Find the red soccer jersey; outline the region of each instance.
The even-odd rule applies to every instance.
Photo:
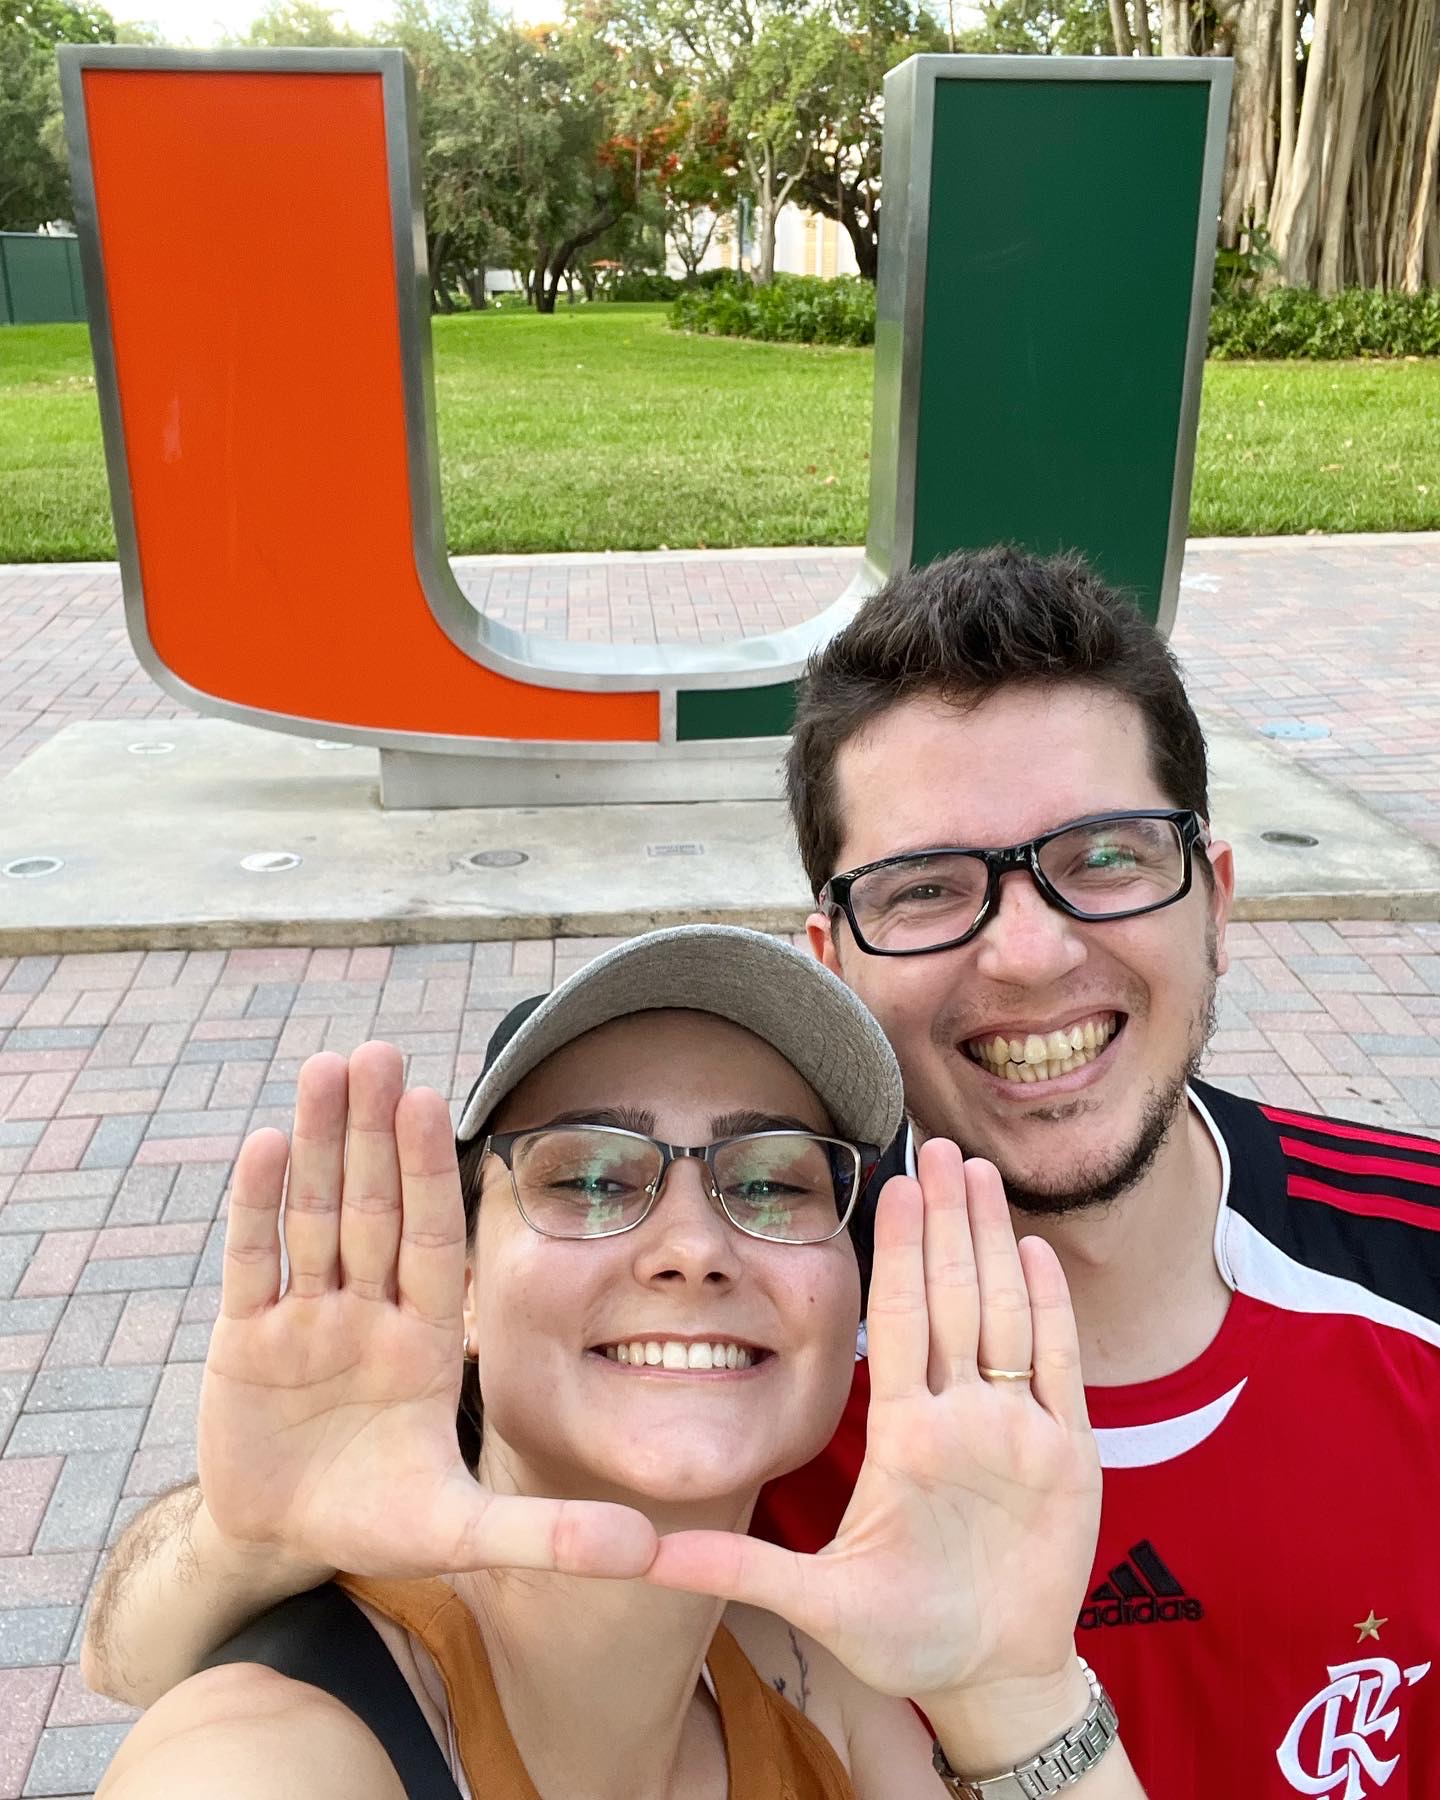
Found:
[[[1440,1792],[1440,1163],[1440,1144],[1253,1104],[1197,1083],[1192,1099],[1214,1131],[1226,1173],[1215,1244],[1218,1268],[1235,1294],[1218,1337],[1194,1363],[1154,1382],[1088,1391],[1106,1479],[1097,1557],[1076,1641],[1115,1699],[1125,1743],[1151,1800],[1290,1800],[1297,1794],[1344,1800],[1433,1800]],[[832,1536],[862,1461],[869,1372],[859,1360],[847,1416],[823,1457],[765,1491],[755,1530],[800,1548],[817,1549]]]

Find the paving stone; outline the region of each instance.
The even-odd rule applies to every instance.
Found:
[[[95,1366],[102,1362],[121,1317],[126,1297],[123,1293],[77,1294],[70,1297],[52,1336],[43,1364],[49,1369]]]
[[[77,1283],[78,1292],[127,1291],[138,1288],[181,1287],[188,1286],[196,1267],[196,1256],[190,1254],[108,1259],[88,1264]]]
[[[143,1427],[146,1416],[142,1407],[94,1411],[82,1410],[22,1414],[12,1431],[6,1454],[16,1456],[70,1455],[82,1452],[104,1452],[119,1448],[133,1449]]]
[[[0,1555],[23,1555],[30,1551],[63,1466],[60,1456],[28,1459],[14,1458],[0,1460]]]
[[[129,1448],[68,1456],[54,1488],[33,1544],[36,1551],[42,1553],[79,1549],[99,1550],[106,1543],[111,1520],[121,1493],[131,1454]]]
[[[45,1720],[50,1728],[77,1725],[112,1724],[129,1725],[139,1716],[137,1709],[122,1705],[92,1691],[85,1685],[78,1668],[72,1664],[63,1669]]]
[[[79,1609],[75,1606],[22,1606],[0,1608],[0,1667],[14,1668],[58,1663],[63,1659]]]
[[[88,1169],[97,1168],[128,1167],[150,1124],[151,1116],[147,1111],[124,1115],[110,1114],[101,1119],[83,1155],[81,1166]]]
[[[0,1720],[5,1721],[0,1733],[0,1800],[15,1800],[20,1795],[60,1674],[57,1667],[0,1670]]]
[[[129,1726],[112,1724],[46,1729],[42,1732],[23,1792],[26,1797],[88,1795],[99,1781],[127,1733]]]
[[[0,1557],[0,1592],[7,1607],[16,1608],[65,1605],[79,1607],[86,1597],[97,1558],[94,1551],[83,1550],[45,1555]]]
[[[0,1235],[0,1299],[10,1299],[40,1240],[40,1233],[30,1232]]]
[[[33,1332],[52,1328],[61,1315],[65,1305],[64,1297],[13,1298],[0,1303],[0,1334]]]
[[[159,1369],[152,1367],[104,1367],[45,1370],[35,1376],[25,1402],[26,1414],[83,1410],[144,1407],[152,1399],[159,1380]]]

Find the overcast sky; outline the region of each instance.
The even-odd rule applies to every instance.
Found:
[[[117,19],[152,22],[169,42],[198,46],[214,45],[222,36],[239,34],[263,10],[264,0],[111,0],[110,10]],[[390,9],[387,0],[349,0],[332,8],[339,21],[368,32]],[[516,0],[507,10],[526,20],[562,17],[562,0]]]

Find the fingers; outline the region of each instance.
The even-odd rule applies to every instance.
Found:
[[[927,1386],[930,1344],[925,1274],[924,1203],[919,1182],[898,1175],[885,1182],[876,1209],[873,1269],[867,1309],[868,1356],[872,1398],[878,1401],[904,1398]]]
[[[222,1278],[221,1311],[226,1318],[247,1319],[277,1301],[280,1287],[281,1263],[278,1227],[289,1148],[282,1132],[264,1128],[251,1134],[244,1142],[234,1167],[227,1217]]]
[[[328,1053],[310,1057],[301,1068],[297,1084],[295,1121],[290,1146],[290,1171],[284,1211],[284,1235],[289,1264],[289,1292],[308,1298],[339,1285],[340,1202],[344,1171],[348,1089],[346,1060]]]
[[[934,1138],[920,1147],[916,1163],[924,1199],[923,1250],[929,1334],[929,1385],[937,1394],[952,1382],[975,1377],[980,1317],[978,1279],[967,1201],[966,1164],[956,1143]]]
[[[432,1322],[451,1326],[458,1342],[463,1299],[466,1232],[454,1137],[448,1106],[437,1092],[422,1088],[406,1093],[395,1110],[394,1125],[403,1206],[395,1284],[401,1305]]]
[[[807,1599],[806,1570],[814,1560],[745,1534],[717,1531],[684,1531],[662,1537],[645,1577],[653,1585],[711,1595],[725,1600],[764,1608],[807,1631],[816,1628]]]
[[[1036,1399],[1060,1423],[1071,1430],[1089,1427],[1077,1326],[1063,1269],[1053,1248],[1039,1237],[1026,1237],[1017,1248],[1029,1291],[1033,1339],[1034,1376],[1031,1387]]]
[[[1016,1244],[1014,1231],[1000,1176],[992,1164],[974,1158],[965,1164],[966,1186],[979,1289],[980,1316],[978,1358],[979,1368],[1019,1372],[1031,1369],[1033,1348],[1030,1295]],[[1025,1382],[995,1383],[1025,1394]]]
[[[457,1573],[487,1567],[516,1567],[595,1577],[627,1579],[645,1575],[656,1555],[657,1537],[652,1523],[640,1512],[618,1504],[493,1495],[478,1487],[468,1473],[459,1472],[454,1482],[443,1485],[422,1520],[413,1522],[431,1541],[426,1559],[437,1571]]]
[[[345,1141],[339,1244],[341,1282],[364,1298],[392,1299],[396,1286],[396,1262],[402,1227],[400,1164],[396,1144],[396,1110],[404,1089],[403,1059],[394,1045],[369,1041],[351,1055],[348,1072],[348,1131]]]

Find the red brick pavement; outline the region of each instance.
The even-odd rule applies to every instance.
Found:
[[[1202,541],[1189,547],[1175,643],[1199,704],[1250,726],[1291,721],[1324,725],[1328,737],[1281,746],[1420,834],[1440,844],[1440,534],[1403,537]],[[522,629],[611,641],[714,641],[781,628],[809,616],[842,590],[858,563],[853,551],[789,551],[518,560],[461,559],[456,572],[477,606]],[[112,565],[0,566],[0,774],[65,725],[80,719],[178,717],[184,711],[155,688],[136,663],[123,631],[118,574]]]
[[[320,1047],[346,1052],[370,1035],[388,1036],[407,1053],[411,1077],[459,1098],[477,1070],[486,1036],[513,1000],[545,988],[601,947],[591,940],[388,948],[129,954],[0,960],[0,1796],[88,1794],[124,1731],[127,1715],[84,1691],[74,1665],[80,1607],[103,1545],[148,1496],[191,1472],[197,1378],[217,1300],[218,1212],[234,1146],[259,1123],[285,1124],[300,1060]],[[1291,718],[1328,725],[1330,736],[1293,752],[1440,843],[1440,539],[1387,544],[1202,545],[1189,559],[1178,644],[1201,702],[1250,725]],[[1440,1131],[1440,926],[1350,922],[1236,927],[1208,1073],[1239,1092],[1405,1127]],[[476,595],[515,624],[585,635],[721,636],[773,628],[806,614],[841,586],[853,561],[836,552],[791,557],[475,567],[466,573]],[[114,571],[0,571],[0,770],[73,719],[177,713],[140,672],[123,638]]]

